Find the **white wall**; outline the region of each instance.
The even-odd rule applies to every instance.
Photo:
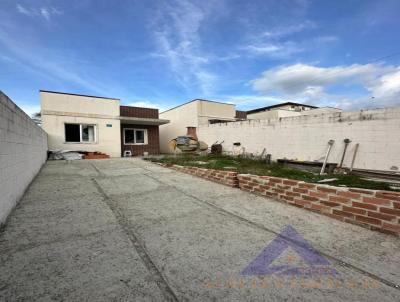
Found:
[[[47,135],[41,128],[34,124],[32,120],[4,94],[0,90],[0,224],[4,223],[7,217],[22,196],[27,187],[36,175],[47,158]]]
[[[223,145],[224,151],[233,151],[233,142],[240,142],[247,152],[258,154],[265,148],[267,153],[271,153],[273,159],[283,158],[313,161],[322,160],[327,149],[327,142],[331,139],[335,140],[329,162],[340,162],[344,146],[343,139],[348,138],[353,141],[349,146],[345,160],[345,167],[350,165],[356,142],[360,144],[355,162],[355,168],[385,170],[390,170],[394,165],[400,169],[400,108],[389,108],[354,112],[321,114],[317,115],[305,115],[278,119],[256,120],[206,125],[201,125],[198,132],[201,139],[210,144],[216,141],[225,141]]]
[[[169,141],[181,135],[186,135],[187,127],[189,126],[198,127],[199,101],[194,101],[189,103],[185,104],[164,112],[160,113],[159,118],[171,120],[168,124],[161,125],[159,128],[160,138],[160,149],[161,153],[171,153],[172,151],[169,147]]]
[[[186,135],[186,127],[191,126],[198,128],[199,126],[203,124],[207,125],[210,119],[218,119],[235,120],[236,111],[235,109],[235,105],[212,101],[202,100],[194,100],[161,113],[159,118],[171,120],[168,124],[162,125],[160,127],[160,149],[162,153],[171,153],[172,151],[169,147],[169,142],[178,136],[182,135]],[[199,140],[204,140],[199,136],[198,136]],[[179,153],[179,150],[175,151]]]
[[[121,141],[119,113],[119,99],[109,99],[56,93],[40,92],[41,101],[42,123],[43,129],[47,132],[49,140],[49,149],[73,150],[82,151],[97,151],[105,153],[113,157],[121,157]],[[65,123],[74,123],[91,124],[96,125],[97,140],[93,143],[69,143],[65,142]]]

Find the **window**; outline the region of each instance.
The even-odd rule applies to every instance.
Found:
[[[95,125],[79,124],[65,124],[65,142],[86,143],[92,143],[96,141],[96,138]]]
[[[147,136],[147,130],[145,129],[137,129],[125,128],[124,131],[124,144],[127,145],[134,145],[147,144],[148,139]]]

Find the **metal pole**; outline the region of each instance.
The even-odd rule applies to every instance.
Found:
[[[343,168],[342,167],[344,161],[345,155],[348,145],[351,141],[352,140],[345,138],[347,139],[344,139],[345,146],[344,149],[343,153],[339,167],[339,168]]]
[[[334,145],[334,140],[329,140],[328,143],[328,149],[325,157],[324,162],[319,175],[320,175],[324,174],[325,168],[327,163],[328,157],[330,153],[333,143]]]
[[[354,167],[355,160],[359,145],[359,144],[358,142],[355,146],[355,148],[351,164],[350,171],[350,173],[353,169],[353,165]]]

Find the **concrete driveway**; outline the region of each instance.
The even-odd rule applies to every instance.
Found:
[[[63,161],[48,162],[32,184],[10,218],[0,237],[0,301],[327,301],[400,301],[400,239],[341,222],[291,206],[171,170],[137,159],[112,159],[108,160],[67,162]],[[305,275],[306,270],[285,270],[289,267],[314,268],[323,263],[326,271]]]

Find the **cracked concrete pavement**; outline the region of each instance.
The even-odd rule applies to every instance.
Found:
[[[0,301],[284,301],[400,301],[400,240],[396,237],[375,232],[353,225],[344,223],[301,209],[181,173],[135,158],[85,161],[57,161],[47,162],[9,218],[6,226],[0,234]],[[287,225],[291,226],[328,260],[339,275],[333,276],[321,276],[318,280],[296,276],[242,276],[241,272]]]

